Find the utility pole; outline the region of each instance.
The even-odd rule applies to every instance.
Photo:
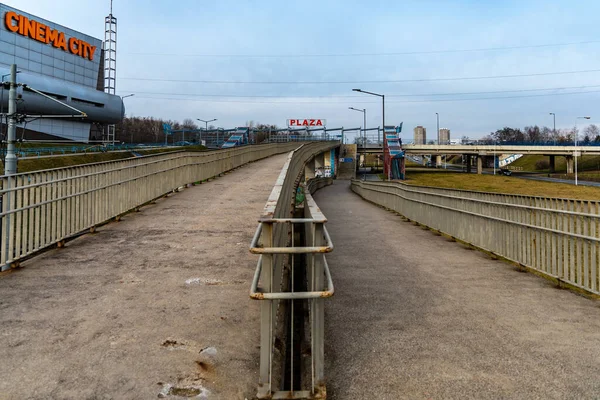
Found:
[[[17,67],[14,63],[11,67],[10,86],[9,96],[8,113],[7,150],[5,164],[5,175],[13,175],[17,173],[17,159],[15,153],[16,149],[15,145],[16,137],[17,120],[16,116],[17,108],[16,102],[17,98],[17,83],[16,81]]]

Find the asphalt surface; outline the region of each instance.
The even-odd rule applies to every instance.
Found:
[[[183,397],[165,395],[173,388],[201,395],[210,392],[208,399],[241,400],[254,397],[258,381],[259,337],[259,303],[249,299],[249,290],[257,260],[248,250],[260,214],[287,157],[283,154],[251,164],[215,180],[182,191],[125,216],[120,223],[111,223],[99,228],[98,233],[86,235],[67,243],[67,248],[51,250],[24,263],[25,268],[0,277],[0,399],[157,399],[160,393],[175,400]]]
[[[315,199],[329,220],[327,224],[336,249],[328,256],[336,291],[335,296],[326,301],[326,374],[329,400],[366,399],[600,399],[600,303],[554,287],[548,281],[530,274],[518,272],[514,267],[404,221],[398,216],[363,200],[349,190],[349,182],[338,181],[315,194]]]

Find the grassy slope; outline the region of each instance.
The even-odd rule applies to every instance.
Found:
[[[407,173],[407,184],[419,186],[428,186],[487,192],[516,194],[547,197],[580,199],[589,200],[600,200],[600,188],[580,186],[575,186],[568,184],[553,183],[529,180],[513,177],[508,177],[501,175],[480,175],[472,174],[467,176],[463,173],[450,173],[442,171],[426,172],[408,170]]]
[[[548,156],[536,155],[527,155],[510,164],[509,167],[520,167],[523,171],[530,172],[537,172],[548,173],[548,169],[542,170],[535,170],[535,164],[540,160],[548,160]],[[578,171],[581,173],[586,173],[588,172],[598,174],[600,170],[600,156],[584,156],[582,157],[578,157]],[[560,157],[556,156],[555,161],[556,173],[566,173],[566,162],[565,157]]]

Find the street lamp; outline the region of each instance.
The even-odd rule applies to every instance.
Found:
[[[206,120],[198,119],[197,119],[198,121],[206,123],[205,124],[205,129],[206,133],[208,129],[208,123],[211,122],[217,121],[217,119]],[[199,139],[201,145],[201,132]],[[218,131],[217,134],[218,136]],[[218,143],[217,144],[218,146]]]
[[[363,147],[367,146],[366,145],[366,109],[358,109],[353,107],[349,107],[349,109],[363,113],[363,122],[364,120],[363,127]]]
[[[578,183],[578,172],[577,159],[578,153],[577,149],[578,145],[578,135],[577,128],[576,126],[575,139],[575,149],[574,153],[575,165],[575,184],[577,187]],[[588,120],[592,118],[589,116],[584,116],[582,117],[577,117],[577,119],[584,119]]]
[[[440,144],[440,138],[439,121],[439,113],[436,112],[437,126],[437,141],[438,147]]]
[[[352,91],[358,92],[375,96],[381,97],[382,99],[382,119],[383,127],[382,125],[383,133],[385,132],[385,95],[366,91],[359,89],[352,89]],[[378,133],[378,145],[380,140],[379,135],[379,130]]]
[[[123,96],[121,98],[123,101],[124,99],[130,97],[132,97],[136,94],[131,94]],[[133,144],[133,131],[132,129],[130,139],[130,143]],[[123,130],[125,126],[126,125],[123,125]]]
[[[554,144],[556,144],[556,128],[555,117],[555,113],[552,113],[552,112],[548,114],[553,116],[553,134]]]

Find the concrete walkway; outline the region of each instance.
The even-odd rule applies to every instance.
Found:
[[[209,399],[242,399],[254,396],[258,380],[259,304],[250,300],[248,294],[257,259],[247,251],[260,213],[285,161],[285,154],[249,165],[216,180],[183,191],[127,216],[120,222],[106,225],[95,235],[90,234],[68,243],[65,249],[50,251],[25,263],[25,268],[0,278],[0,399],[154,399],[161,394],[200,394],[210,392]]]
[[[406,222],[400,217],[364,201],[350,191],[348,182],[337,181],[335,185],[316,192],[315,199],[329,220],[327,225],[336,248],[328,257],[336,287],[336,295],[326,303],[326,371],[329,400],[368,399],[600,399],[600,304],[565,290],[556,289],[543,279],[530,274],[517,272],[515,268]]]

